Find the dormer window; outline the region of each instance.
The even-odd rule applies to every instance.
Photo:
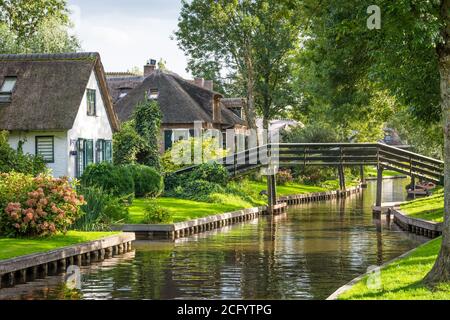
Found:
[[[158,100],[159,94],[159,93],[158,89],[152,88],[154,89],[150,89],[148,93],[148,98],[151,100]]]
[[[15,87],[17,81],[17,77],[5,77],[5,78],[0,88],[0,103],[3,102],[10,102],[11,100],[12,93]]]
[[[123,87],[119,88],[119,97],[120,99],[126,96],[132,89],[133,88],[126,87]]]

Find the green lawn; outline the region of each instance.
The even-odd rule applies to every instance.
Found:
[[[202,202],[182,199],[169,197],[162,197],[155,200],[162,207],[168,210],[173,215],[173,222],[181,222],[212,215],[239,210],[252,207],[266,205],[266,199],[257,195],[261,190],[267,190],[267,184],[263,181],[247,181],[241,182],[241,186],[247,195],[254,197],[252,202],[247,201],[238,196],[230,194],[213,194],[214,202]],[[328,182],[327,187],[312,186],[293,183],[277,186],[277,192],[278,196],[312,193],[338,189],[338,182],[333,180]],[[141,224],[144,217],[146,202],[152,200],[142,199],[135,199],[129,210],[130,213],[128,223],[135,224]]]
[[[240,209],[253,207],[253,205],[239,200],[226,204],[201,202],[175,198],[163,197],[156,200],[159,205],[167,209],[172,213],[174,222],[181,222],[216,214],[240,210]],[[147,199],[135,199],[132,206],[130,208],[129,223],[134,223],[138,224],[141,223],[144,216],[144,210]]]
[[[423,284],[422,280],[431,269],[434,263],[440,248],[441,238],[432,241],[420,247],[408,256],[400,260],[390,264],[381,270],[381,289],[369,289],[367,286],[367,277],[364,278],[349,290],[341,295],[338,299],[347,300],[373,300],[377,299],[384,300],[450,300],[450,284],[444,284],[432,291]]]
[[[50,251],[55,249],[80,243],[88,242],[90,241],[99,239],[119,233],[120,232],[86,232],[70,231],[65,235],[60,234],[52,237],[46,238],[19,239],[15,238],[0,238],[0,260],[12,258],[19,256]]]
[[[294,183],[290,183],[285,185],[277,185],[277,196],[283,196],[301,194],[320,192],[328,191],[328,189],[323,187],[316,186],[304,185]],[[248,183],[251,188],[259,192],[263,190],[267,190],[267,183],[264,181],[249,181]]]
[[[377,177],[377,171],[376,167],[366,167],[364,168],[365,176],[368,177]],[[383,177],[399,176],[403,176],[403,174],[395,171],[389,170],[383,170]]]
[[[432,196],[417,199],[401,205],[401,210],[410,216],[416,218],[418,218],[435,222],[443,222],[444,210],[444,196],[443,189],[437,189]]]

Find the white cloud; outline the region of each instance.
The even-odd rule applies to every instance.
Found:
[[[166,60],[168,68],[184,77],[189,77],[185,70],[187,61],[182,51],[178,48],[175,40],[171,40],[170,37],[177,26],[177,17],[164,19],[124,15],[118,12],[111,12],[104,15],[85,15],[81,7],[71,5],[70,9],[72,13],[71,18],[75,25],[74,32],[81,41],[82,47],[85,51],[95,51],[101,53],[102,61],[107,71],[125,71],[135,66],[142,68],[146,61],[151,58]]]

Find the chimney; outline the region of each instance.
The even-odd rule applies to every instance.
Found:
[[[150,75],[155,71],[156,67],[156,60],[152,59],[150,59],[144,67],[144,77],[148,77]]]
[[[205,82],[204,78],[195,78],[194,81],[195,85],[202,87],[204,87],[205,83]]]
[[[213,88],[214,84],[213,80],[205,80],[204,83],[204,88],[208,90],[213,91]]]

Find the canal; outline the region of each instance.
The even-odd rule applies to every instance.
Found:
[[[366,271],[369,266],[378,265],[390,260],[426,241],[423,237],[403,232],[383,216],[380,220],[373,217],[371,207],[375,201],[375,184],[370,182],[368,189],[345,200],[336,200],[291,207],[286,214],[272,218],[266,217],[172,242],[138,242],[134,244],[135,251],[82,269],[81,291],[68,290],[64,285],[63,276],[55,276],[13,288],[0,290],[0,299],[324,299],[339,287]],[[388,202],[405,200],[405,180],[384,180],[383,201]]]

